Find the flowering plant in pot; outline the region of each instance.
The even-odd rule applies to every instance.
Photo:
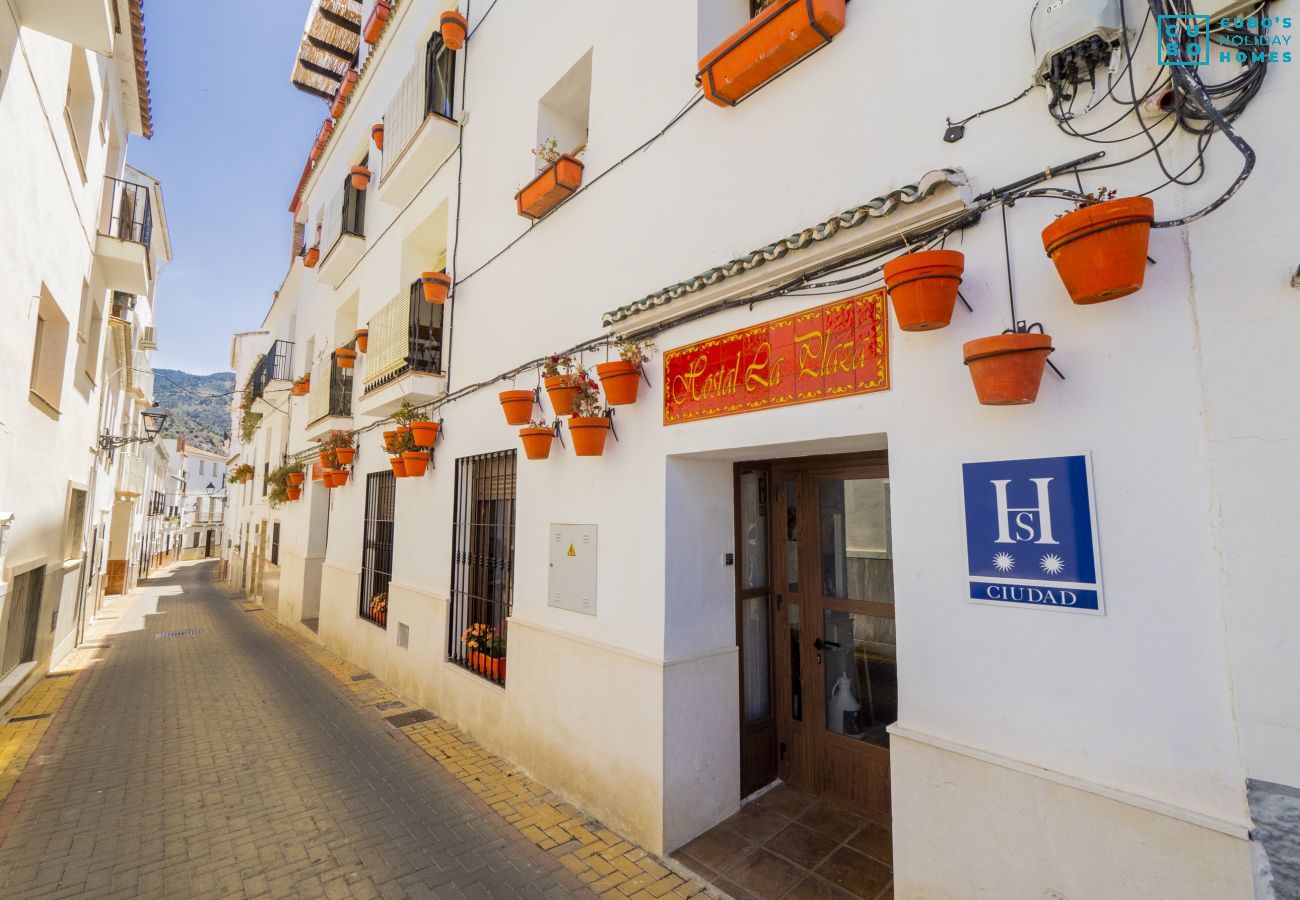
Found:
[[[603,408],[599,388],[583,368],[576,373],[577,381],[572,407],[573,413],[568,422],[576,456],[602,456],[611,423],[608,411]]]
[[[533,220],[540,219],[574,193],[581,185],[584,167],[580,159],[586,148],[578,148],[568,153],[560,152],[556,138],[551,137],[542,141],[532,152],[544,165],[540,172],[516,194],[517,211],[520,215]]]
[[[556,415],[572,415],[573,397],[577,390],[577,377],[574,372],[575,362],[571,356],[555,354],[549,357],[543,364],[542,373],[545,387]]]
[[[432,448],[436,442],[440,427],[440,423],[422,418],[422,413],[411,405],[409,401],[403,401],[392,417],[394,421],[407,427],[417,449],[425,449]]]
[[[1154,204],[1150,197],[1116,198],[1116,191],[1103,187],[1077,198],[1074,210],[1061,215],[1044,229],[1042,237],[1044,247],[1075,304],[1091,304],[1119,298],[1138,291],[1143,285],[1148,252],[1150,230],[1154,219]]]
[[[386,627],[388,606],[387,591],[382,591],[372,597],[367,606],[367,618],[376,624]]]
[[[230,471],[228,476],[231,483],[238,484],[242,484],[252,479],[254,472],[252,465],[247,463],[243,463],[235,466]]]
[[[531,421],[519,431],[527,459],[536,460],[548,458],[556,432],[555,428],[544,421]]]
[[[935,249],[909,253],[891,260],[883,266],[883,274],[899,327],[904,331],[926,331],[945,327],[950,323],[964,269],[964,254],[955,250]]]
[[[321,442],[321,464],[335,467],[348,466],[352,465],[356,451],[354,438],[351,432],[339,429],[334,429],[329,432]]]
[[[505,633],[483,623],[475,623],[466,628],[461,637],[461,642],[467,651],[467,661],[470,668],[495,680],[502,680],[505,672],[506,640]]]
[[[596,370],[609,405],[623,405],[636,403],[644,364],[649,362],[655,347],[651,340],[635,340],[617,337],[618,360],[597,364]]]
[[[498,397],[508,425],[522,425],[529,424],[536,395],[534,391],[513,389],[500,392]]]
[[[280,466],[270,472],[267,477],[268,490],[267,494],[268,504],[273,508],[280,508],[286,501],[299,499],[301,490],[300,486],[303,469],[303,463],[291,462]],[[296,473],[301,478],[296,486],[290,480],[290,476]]]
[[[1025,326],[1024,322],[1018,322],[1016,327],[1000,334],[965,342],[963,349],[964,361],[968,368],[980,403],[984,405],[1019,405],[1033,403],[1036,399],[1048,357],[1053,351],[1051,336],[1044,333],[1041,325]],[[1036,326],[1038,333],[1032,331]]]
[[[411,430],[397,430],[391,444],[392,448],[390,461],[396,477],[419,477],[426,473],[432,454],[421,449],[416,443]]]

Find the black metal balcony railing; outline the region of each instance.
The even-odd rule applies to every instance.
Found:
[[[339,368],[332,353],[326,358],[322,360],[314,367],[308,405],[309,425],[331,416],[348,417],[352,415],[353,368]]]
[[[267,385],[274,380],[291,380],[291,363],[294,343],[277,339],[272,345],[269,351],[259,359],[252,372],[250,379],[253,397],[257,399],[263,397]]]
[[[106,212],[104,224],[101,228],[102,233],[120,240],[149,245],[152,232],[151,192],[148,186],[125,181],[109,176],[105,176]]]

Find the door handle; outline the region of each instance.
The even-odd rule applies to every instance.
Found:
[[[814,647],[819,651],[827,648],[836,649],[841,647],[840,643],[832,641],[825,641],[820,638],[814,639]]]

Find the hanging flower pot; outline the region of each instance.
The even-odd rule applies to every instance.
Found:
[[[351,166],[351,186],[358,191],[365,190],[369,183],[371,175],[369,168],[363,165]]]
[[[307,250],[303,257],[304,265],[308,268],[314,268],[319,260],[320,251],[318,247],[313,246]]]
[[[347,101],[355,86],[358,76],[357,69],[349,69],[342,80],[331,106],[331,114],[336,121],[340,116]]]
[[[339,368],[350,369],[354,367],[356,356],[356,351],[345,347],[340,347],[335,350],[335,359],[336,363]]]
[[[341,466],[348,466],[352,465],[356,451],[355,447],[338,447],[333,451],[338,464]]]
[[[319,450],[319,458],[321,466],[326,469],[331,469],[333,466],[333,461],[330,449],[327,448]]]
[[[424,475],[430,459],[430,454],[426,451],[405,451],[402,455],[405,466],[407,476],[412,477],[419,477]]]
[[[463,47],[467,37],[467,19],[457,11],[443,12],[440,18],[440,30],[443,41],[447,48],[456,51]]]
[[[287,480],[290,487],[294,487],[301,488],[305,480],[305,474],[302,470],[288,473]]]
[[[323,480],[327,488],[333,489],[345,485],[348,479],[348,470],[344,469],[326,468],[324,472]]]
[[[432,448],[436,442],[440,426],[439,422],[425,421],[411,421],[410,426],[412,438],[417,447],[424,448]]]
[[[286,495],[288,500],[295,501],[301,497],[301,487],[290,485],[286,487]]]
[[[575,416],[569,419],[569,428],[576,456],[601,456],[611,425],[610,418],[602,416],[589,418]]]
[[[363,30],[364,41],[372,45],[376,43],[391,13],[391,0],[377,0]]]
[[[540,173],[516,195],[517,210],[520,215],[533,220],[539,219],[569,197],[581,186],[584,164],[574,156],[565,153]]]
[[[548,458],[555,435],[553,428],[545,427],[530,426],[523,428],[519,432],[527,458],[531,460],[540,460]]]
[[[403,456],[391,456],[390,461],[395,477],[402,478],[407,477],[407,473]]]
[[[964,268],[964,254],[956,250],[922,250],[895,258],[884,264],[883,274],[899,327],[904,331],[925,331],[946,327],[950,322]]]
[[[1150,228],[1154,218],[1154,203],[1148,196],[1116,199],[1084,206],[1055,220],[1042,233],[1043,244],[1075,304],[1091,304],[1119,298],[1138,291],[1143,285],[1147,261]]]
[[[622,359],[596,365],[596,372],[599,377],[608,405],[623,405],[634,404],[637,400],[641,375],[640,367]]]
[[[963,349],[965,363],[968,367],[980,403],[986,405],[1017,405],[1033,403],[1036,399],[1048,356],[1053,350],[1050,334],[1016,332],[991,336],[966,342]]]
[[[395,429],[395,433],[400,441],[402,435],[409,434],[410,430],[409,425],[403,424],[398,424]]]
[[[544,382],[547,393],[556,414],[562,416],[572,415],[573,399],[577,392],[576,376],[572,374],[560,374],[544,378]]]
[[[447,298],[451,284],[451,278],[444,272],[423,272],[420,277],[424,299],[428,302],[434,304],[443,304]]]
[[[382,151],[384,146],[384,138],[385,126],[382,124],[376,124],[372,126],[372,138],[377,149]]]
[[[524,390],[507,390],[499,393],[499,399],[508,425],[522,425],[528,423],[531,419],[532,409],[535,399],[534,391]]]
[[[396,441],[397,433],[395,430],[382,432],[384,448],[390,454],[396,452]]]

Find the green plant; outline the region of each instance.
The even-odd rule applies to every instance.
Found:
[[[531,151],[534,155],[548,165],[553,164],[565,155],[580,159],[585,152],[585,147],[579,147],[567,153],[560,150],[557,139],[552,136],[541,141],[538,146]]]
[[[395,422],[402,425],[407,425],[413,421],[418,421],[423,419],[422,413],[408,401],[404,400],[395,412],[394,410],[391,418]]]
[[[598,385],[590,376],[585,367],[580,367],[571,383],[577,389],[573,401],[573,415],[582,418],[594,418],[602,416],[604,412],[602,398]]]
[[[291,473],[300,472],[304,470],[303,464],[298,462],[291,462],[280,466],[270,472],[267,477],[268,491],[267,495],[268,503],[272,508],[279,508],[287,501],[288,477]]]
[[[656,349],[652,339],[636,340],[617,336],[616,343],[620,359],[639,368],[645,363],[650,361],[651,356]]]
[[[240,425],[242,442],[246,444],[250,443],[258,428],[262,419],[262,414],[249,411],[245,411],[242,416]]]
[[[413,435],[409,430],[398,431],[393,441],[393,448],[392,455],[396,456],[408,452],[413,452],[419,449],[415,443]]]
[[[492,658],[504,658],[506,654],[506,639],[504,634],[499,632],[491,626],[481,623],[477,623],[465,629],[460,639],[462,644],[469,650],[481,653]]]
[[[321,442],[321,449],[333,451],[336,450],[350,448],[354,446],[354,441],[352,432],[340,429],[335,429],[328,432]]]
[[[531,421],[524,427],[531,428],[537,428],[551,430],[553,427],[552,423],[547,422],[543,420],[539,420],[535,421]]]
[[[566,354],[561,355],[555,354],[547,358],[543,365],[543,377],[554,377],[561,374],[573,373],[576,364],[570,355]]]
[[[1074,211],[1080,210],[1115,199],[1119,191],[1102,186],[1093,191],[1079,195],[1074,201]],[[1059,218],[1068,214],[1068,211],[1055,216]]]

